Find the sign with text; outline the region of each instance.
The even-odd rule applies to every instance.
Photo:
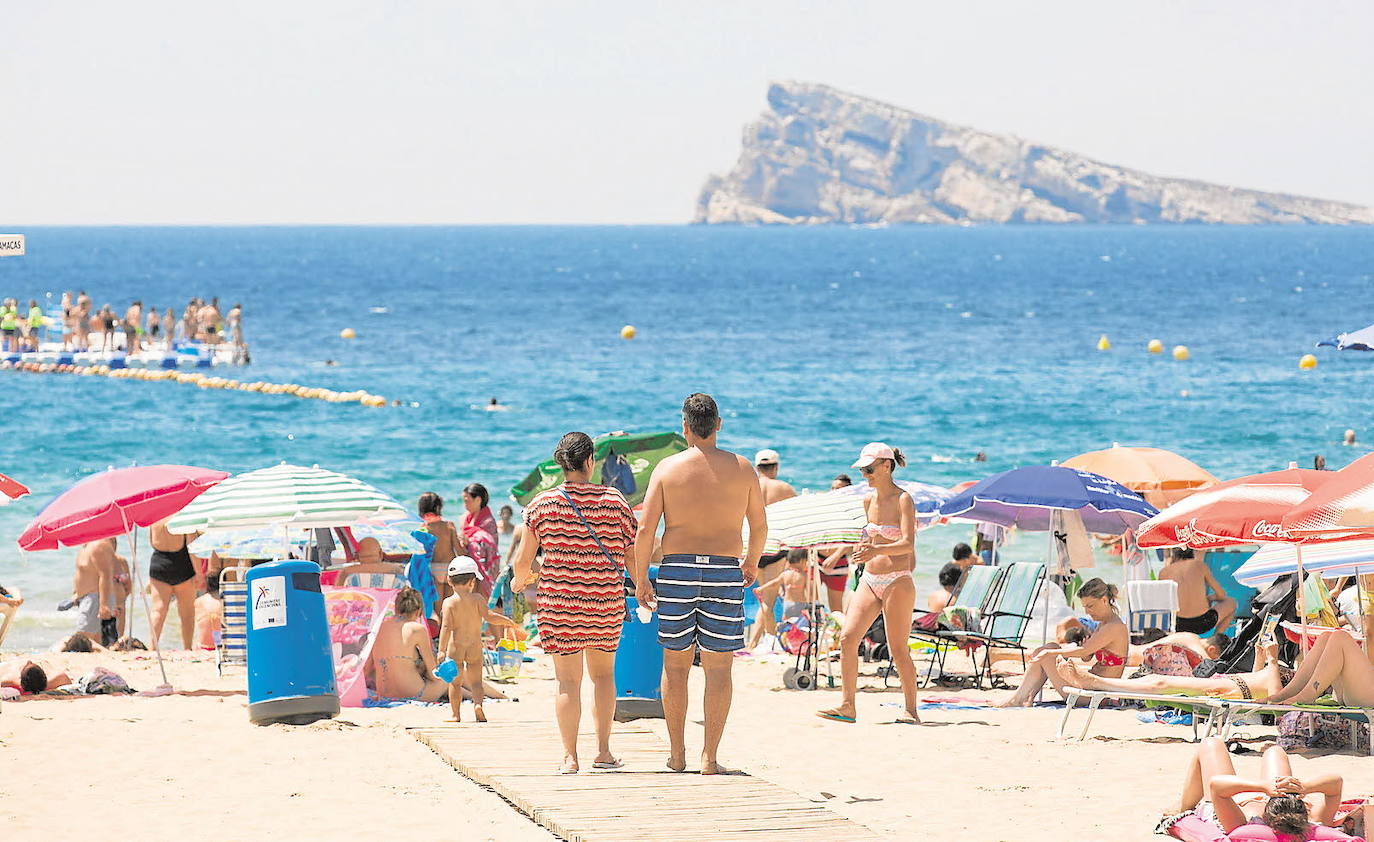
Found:
[[[25,254],[25,236],[21,234],[0,234],[0,257],[7,256],[21,256]]]

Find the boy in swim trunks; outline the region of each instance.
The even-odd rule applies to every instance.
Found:
[[[1203,560],[1195,558],[1192,548],[1180,547],[1171,550],[1168,561],[1159,574],[1159,580],[1168,579],[1178,583],[1179,608],[1175,630],[1201,635],[1214,631],[1223,632],[1230,626],[1236,611],[1236,602],[1227,595]]]
[[[809,550],[802,548],[789,550],[786,568],[779,577],[783,603],[783,620],[801,617],[808,603],[806,592]]]
[[[476,589],[476,581],[483,576],[476,562],[468,556],[457,556],[448,565],[448,581],[454,592],[444,601],[441,611],[442,622],[438,648],[460,668],[450,684],[449,698],[454,722],[461,721],[460,708],[464,686],[473,700],[475,721],[486,722],[484,707],[482,626],[483,622],[515,628],[513,620],[487,609],[487,600]]]

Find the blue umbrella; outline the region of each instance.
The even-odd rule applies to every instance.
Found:
[[[1335,347],[1339,350],[1354,350],[1369,351],[1374,350],[1374,324],[1365,328],[1351,332],[1342,333],[1331,339],[1318,342],[1317,346]]]
[[[913,481],[897,480],[896,485],[902,490],[908,493],[921,520],[927,520],[937,516],[940,505],[951,498],[952,494],[948,489],[935,485]],[[840,496],[864,496],[873,490],[869,483],[863,483],[842,487],[828,493]]]
[[[1003,472],[987,478],[951,498],[940,507],[940,515],[970,521],[985,522],[1032,531],[1047,531],[1051,529],[1052,512],[1056,510],[1077,511],[1089,532],[1117,535],[1135,526],[1157,513],[1156,509],[1137,494],[1119,483],[1094,473],[1058,466],[1028,466]]]

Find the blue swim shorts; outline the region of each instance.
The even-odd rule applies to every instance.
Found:
[[[668,650],[683,651],[694,645],[711,652],[734,652],[744,648],[743,577],[739,559],[723,556],[672,554],[663,557],[659,567],[656,588],[659,618],[659,643]]]

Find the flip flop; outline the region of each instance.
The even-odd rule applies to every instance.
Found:
[[[624,764],[623,761],[617,758],[610,761],[594,761],[592,765],[594,769],[610,770],[622,768]]]
[[[815,714],[819,717],[830,720],[852,724],[856,723],[856,718],[844,715],[832,710],[826,711],[819,711]]]

